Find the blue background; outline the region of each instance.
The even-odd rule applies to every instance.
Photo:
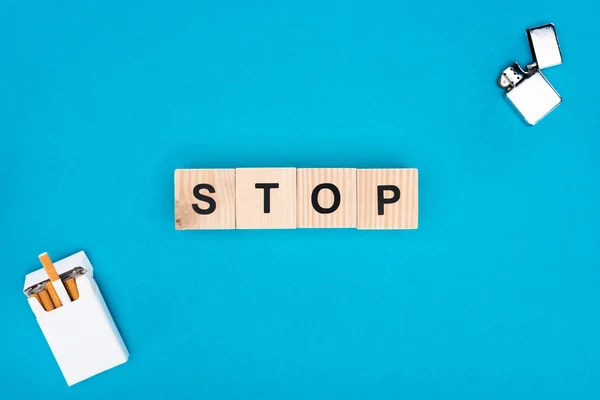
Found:
[[[134,398],[269,399],[508,399],[600,398],[599,246],[600,82],[593,72],[600,61],[597,45],[598,2],[545,1],[510,4],[495,2],[274,1],[166,2],[36,2],[11,0],[0,3],[0,248],[2,256],[0,347],[0,398],[12,399],[43,392],[45,399],[98,398],[127,394]],[[287,231],[174,231],[173,172],[176,168],[249,167],[257,166],[418,167],[420,178],[420,225],[418,231],[297,230]],[[96,269],[96,277],[131,353],[130,362],[68,389],[22,293],[23,276],[38,267],[37,254],[47,250],[55,260],[85,249]],[[532,61],[524,29],[546,22],[556,23],[565,63],[544,73],[565,101],[533,129],[523,124],[495,84],[500,72],[515,60],[524,65]]]

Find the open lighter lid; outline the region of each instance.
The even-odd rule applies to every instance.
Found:
[[[553,24],[548,24],[528,29],[527,30],[527,34],[534,61],[538,69],[542,69],[562,64],[562,57],[559,44],[557,37],[555,28]]]

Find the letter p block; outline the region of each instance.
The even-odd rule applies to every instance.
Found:
[[[358,179],[358,229],[416,229],[418,225],[418,169],[359,169],[357,173]]]

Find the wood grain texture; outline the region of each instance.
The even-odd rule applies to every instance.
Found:
[[[238,229],[296,229],[296,168],[238,168],[236,172],[236,217]],[[270,190],[270,208],[269,213],[264,213],[265,190],[255,188],[256,183],[278,183],[279,187]]]
[[[358,189],[358,229],[416,229],[418,225],[418,169],[359,169],[357,173]],[[380,185],[396,185],[400,190],[400,198],[398,202],[384,205],[384,215],[378,215],[378,192],[377,187]]]
[[[175,173],[175,227],[179,230],[204,229],[235,229],[236,211],[236,196],[235,192],[236,180],[236,174],[234,169],[177,169]],[[214,199],[217,207],[213,213],[206,215],[199,214],[194,209],[193,204],[204,210],[208,208],[209,204],[194,197],[194,189],[197,184],[209,184],[215,189],[215,193],[209,193],[208,189],[203,189],[199,192]]]
[[[299,228],[355,228],[357,224],[357,214],[356,199],[357,193],[356,168],[315,168],[313,169],[297,169],[297,224]],[[324,183],[334,184],[338,188],[340,195],[340,203],[336,210],[327,214],[317,212],[312,203],[312,197],[315,187]],[[334,200],[334,193],[325,187],[318,192],[318,204],[325,209],[332,207]]]

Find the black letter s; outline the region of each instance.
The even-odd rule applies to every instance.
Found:
[[[195,186],[193,190],[193,194],[196,199],[206,202],[209,205],[207,209],[201,209],[197,204],[193,204],[192,207],[195,212],[201,215],[208,215],[212,213],[216,210],[216,203],[214,199],[208,196],[202,194],[199,192],[203,189],[207,189],[209,193],[215,193],[215,189],[212,185],[203,183]]]

